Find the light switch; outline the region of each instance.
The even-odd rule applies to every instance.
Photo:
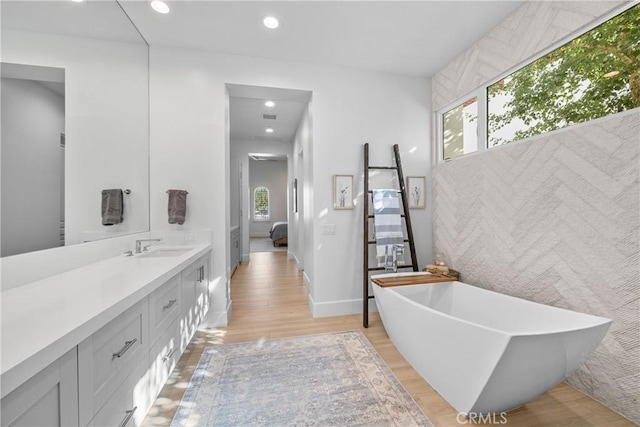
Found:
[[[335,224],[323,224],[322,227],[322,234],[325,235],[335,235],[336,233],[336,228]]]

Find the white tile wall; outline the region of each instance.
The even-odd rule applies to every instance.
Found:
[[[434,253],[443,253],[449,265],[460,271],[465,282],[543,303],[612,318],[614,322],[608,335],[583,368],[569,379],[569,383],[640,425],[640,300],[640,111],[636,109],[462,158],[433,167]],[[552,2],[528,2],[464,54],[457,58],[432,79],[433,111],[455,100],[623,2]]]

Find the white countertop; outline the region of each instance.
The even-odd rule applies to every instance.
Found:
[[[211,249],[211,245],[188,246],[189,250],[177,256],[155,257],[142,254],[129,257],[122,255],[4,291],[1,295],[1,372],[0,381],[3,397],[102,327],[178,273]],[[151,251],[163,249],[152,247]]]

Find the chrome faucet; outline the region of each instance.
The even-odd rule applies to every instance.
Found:
[[[404,245],[394,245],[393,247],[392,260],[392,267],[394,272],[397,272],[398,262],[398,255],[404,255]]]
[[[162,239],[157,238],[155,239],[142,239],[136,240],[136,244],[135,253],[138,254],[142,252],[142,243],[145,242],[158,242],[162,240]]]
[[[396,244],[392,245],[388,245],[385,249],[385,261],[384,265],[385,271],[390,271],[397,272],[398,264],[398,255],[404,255],[404,245]],[[391,249],[391,254],[389,254],[389,249]]]

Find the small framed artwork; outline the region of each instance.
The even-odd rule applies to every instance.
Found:
[[[353,200],[353,175],[334,175],[334,209],[354,209]]]
[[[407,188],[406,188],[408,199],[409,208],[426,208],[426,192],[425,188],[426,182],[426,178],[417,176],[408,176],[407,179]]]
[[[297,179],[293,179],[292,190],[292,196],[293,212],[296,213],[298,212],[298,200],[297,183]]]

